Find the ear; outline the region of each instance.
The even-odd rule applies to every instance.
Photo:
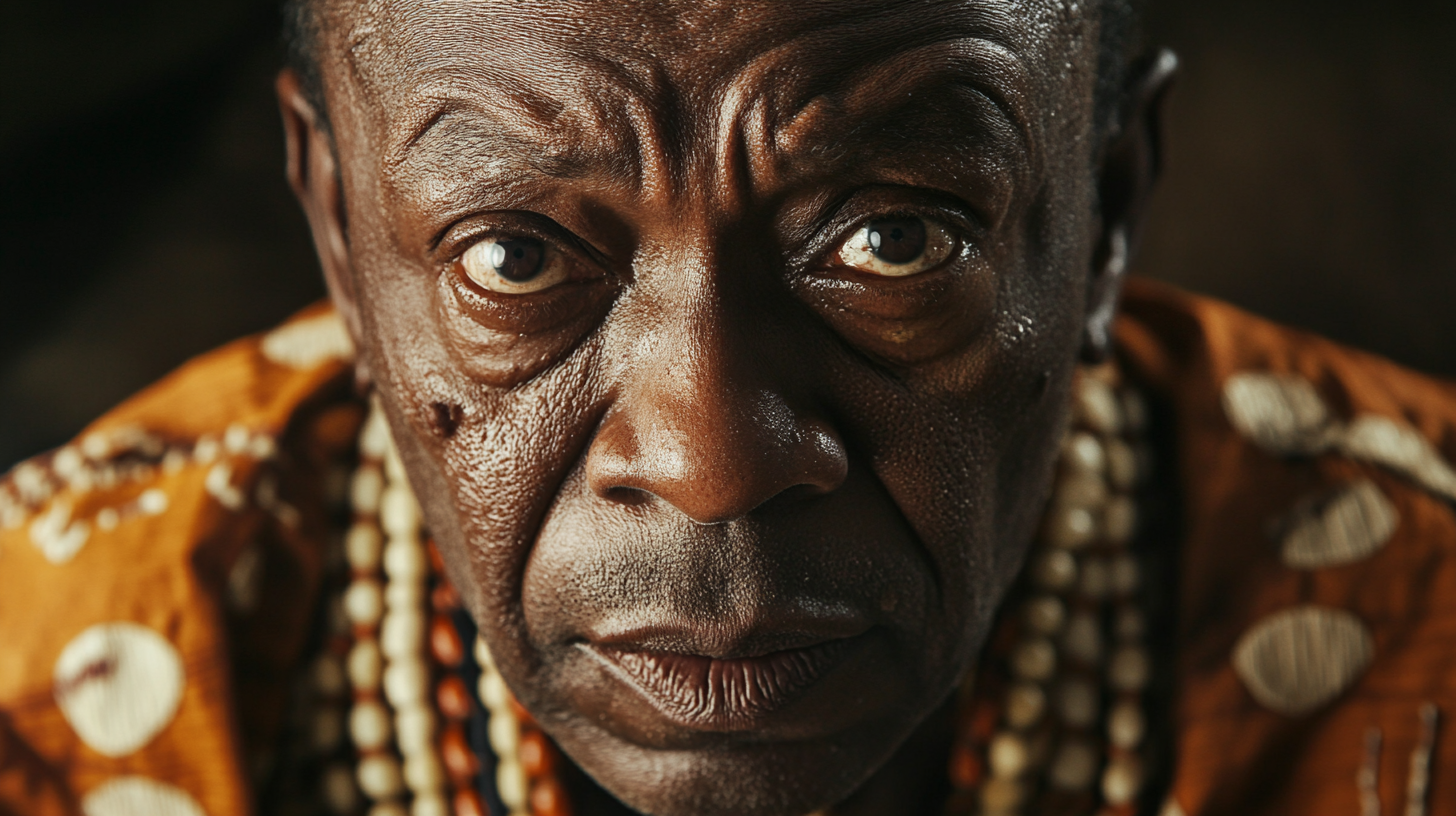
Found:
[[[286,176],[307,217],[332,301],[346,325],[357,349],[363,348],[354,274],[348,243],[342,185],[333,139],[320,114],[308,99],[296,72],[286,68],[278,76],[275,85],[284,127],[287,156]],[[366,388],[370,377],[361,353],[356,361],[356,378],[361,389]]]
[[[1138,244],[1150,196],[1161,170],[1164,106],[1178,69],[1178,58],[1169,50],[1161,49],[1137,60],[1131,67],[1120,122],[1116,124],[1103,149],[1098,180],[1101,217],[1100,236],[1089,281],[1088,304],[1082,352],[1083,361],[1096,364],[1106,358],[1111,346],[1111,330],[1123,281],[1132,256]]]

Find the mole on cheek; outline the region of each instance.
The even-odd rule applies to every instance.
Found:
[[[432,404],[434,424],[443,438],[447,439],[453,436],[463,418],[463,409],[458,405],[436,402]]]

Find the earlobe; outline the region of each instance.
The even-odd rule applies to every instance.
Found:
[[[1099,166],[1100,235],[1088,281],[1086,317],[1081,355],[1085,363],[1101,362],[1110,351],[1112,326],[1122,285],[1139,241],[1149,201],[1162,164],[1162,111],[1177,72],[1178,60],[1172,52],[1163,48],[1136,61],[1131,68],[1121,120],[1106,144]]]
[[[334,143],[321,115],[304,93],[300,79],[293,69],[283,69],[275,83],[284,130],[287,157],[286,176],[308,219],[316,249],[332,301],[347,326],[357,349],[362,349],[362,337],[352,263],[348,245],[342,185]],[[365,359],[361,354],[354,369],[360,390],[368,390],[370,378]]]

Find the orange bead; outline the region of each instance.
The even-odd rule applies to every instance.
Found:
[[[553,778],[547,777],[540,780],[533,785],[530,793],[529,802],[532,813],[536,816],[570,816],[571,812],[570,804],[566,793],[560,784]]]
[[[426,549],[430,566],[432,571],[436,575],[444,575],[444,564],[434,540],[431,538],[426,541]]]
[[[441,758],[452,781],[458,787],[470,787],[474,778],[480,771],[480,761],[471,749],[465,736],[463,725],[452,723],[443,732],[440,743]]]
[[[987,743],[995,733],[1001,713],[996,705],[984,704],[979,706],[973,715],[969,732],[972,739],[979,743]]]
[[[982,781],[985,769],[983,759],[967,744],[957,744],[952,753],[948,769],[950,781],[955,788],[963,790],[973,789]]]
[[[555,767],[555,750],[544,733],[535,729],[522,729],[518,752],[518,757],[523,770],[529,778],[537,778],[550,773]]]
[[[473,704],[470,694],[463,680],[458,676],[451,674],[446,674],[436,687],[436,702],[442,714],[451,720],[460,721],[466,720],[471,716]]]
[[[460,607],[460,598],[457,590],[442,577],[440,581],[432,591],[431,596],[431,603],[434,610],[441,613],[448,613]]]
[[[490,816],[485,807],[478,792],[472,787],[463,787],[454,794],[453,801],[453,808],[455,816]]]
[[[460,665],[464,658],[464,646],[457,630],[449,618],[442,614],[437,614],[432,617],[430,628],[430,643],[432,654],[441,665],[452,668]]]

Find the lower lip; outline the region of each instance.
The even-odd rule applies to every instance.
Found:
[[[752,658],[720,659],[673,653],[618,650],[589,644],[585,650],[604,661],[610,670],[638,690],[665,716],[695,730],[729,732],[756,729],[766,718],[788,707],[841,663],[850,647],[850,639],[840,639],[801,649],[778,652]]]

